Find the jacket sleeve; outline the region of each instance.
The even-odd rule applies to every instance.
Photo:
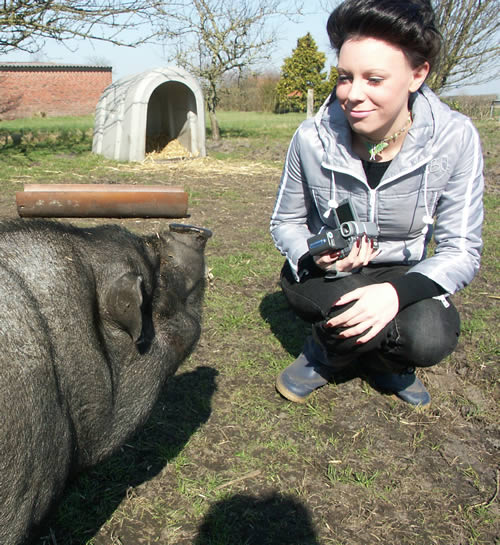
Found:
[[[435,253],[414,267],[410,271],[424,274],[440,285],[449,293],[453,293],[466,286],[474,277],[479,269],[482,246],[483,196],[484,185],[482,152],[478,133],[470,120],[467,120],[459,146],[458,158],[445,189],[438,202],[435,214],[434,238],[436,243]]]
[[[311,204],[310,196],[301,164],[300,153],[299,128],[295,134],[289,147],[278,191],[275,205],[270,224],[271,235],[277,248],[288,260],[297,280],[298,278],[297,272],[299,259],[308,251],[307,240],[312,234],[308,228],[307,221]]]

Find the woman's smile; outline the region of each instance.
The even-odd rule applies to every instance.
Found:
[[[363,119],[369,116],[373,111],[374,110],[352,110],[346,109],[346,113],[351,119],[356,120]]]

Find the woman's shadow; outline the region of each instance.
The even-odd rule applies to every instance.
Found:
[[[207,421],[211,413],[211,399],[216,389],[216,381],[217,371],[208,367],[199,367],[193,371],[177,375],[170,378],[151,415],[141,430],[115,453],[112,457],[79,475],[74,482],[70,484],[58,505],[37,532],[39,538],[34,544],[43,545],[50,543],[80,545],[87,543],[110,517],[127,494],[127,490],[149,480],[159,473],[167,464],[179,454],[195,431]],[[49,540],[45,537],[54,535],[57,541]]]
[[[204,518],[198,529],[198,534],[192,545],[207,545],[213,543],[225,545],[319,545],[312,524],[311,517],[307,509],[295,497],[273,493],[263,497],[243,494],[238,494],[215,503]]]

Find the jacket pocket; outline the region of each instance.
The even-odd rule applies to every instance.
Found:
[[[316,207],[316,211],[324,223],[331,228],[337,228],[338,226],[330,206],[332,199],[329,191],[318,189],[320,188],[311,188],[312,199]],[[361,193],[347,192],[337,187],[336,196],[335,194],[337,203],[341,202],[345,199],[349,198],[354,209],[360,220],[361,221],[368,221],[369,210],[368,209],[368,196],[365,192]]]
[[[380,230],[383,237],[396,239],[401,238],[416,238],[421,234],[426,224],[427,215],[432,217],[436,207],[440,192],[427,190],[425,193],[420,190],[409,193],[396,195],[379,195],[377,221]]]

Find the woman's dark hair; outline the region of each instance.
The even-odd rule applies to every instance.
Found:
[[[368,37],[380,39],[401,48],[413,68],[418,67],[426,61],[430,64],[431,68],[435,65],[441,48],[442,37],[435,24],[435,16],[430,0],[346,0],[331,13],[328,20],[327,29],[331,45],[338,53],[345,41],[351,38]]]

